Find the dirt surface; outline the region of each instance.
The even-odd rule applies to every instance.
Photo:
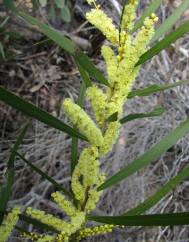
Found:
[[[22,38],[16,41],[11,41],[6,43],[7,48],[10,48],[14,55],[10,60],[0,60],[0,84],[63,120],[68,122],[61,108],[62,100],[67,97],[77,98],[81,79],[72,58],[51,42],[47,41],[45,37],[30,28],[22,21],[14,17],[8,26],[16,29],[22,34]],[[163,106],[168,111],[161,117],[131,122],[123,126],[120,137],[114,149],[102,162],[102,168],[107,174],[111,175],[132,161],[151,147],[180,123],[189,116],[189,86],[185,85],[168,91],[147,97],[131,99],[125,106],[125,114],[136,112],[145,112],[153,110],[157,106]],[[188,135],[168,150],[166,154],[146,168],[120,184],[106,191],[95,213],[100,214],[118,215],[133,207],[153,193],[175,175],[188,163],[189,155],[189,137]],[[33,120],[29,131],[20,152],[64,186],[70,186],[70,152],[71,138],[65,134]],[[189,79],[188,65],[189,51],[189,36],[185,36],[149,63],[145,64],[135,84],[135,88],[143,87],[153,84],[175,83],[176,81]],[[19,204],[24,207],[31,206],[41,208],[59,215],[59,210],[49,199],[51,194],[54,190],[50,183],[43,180],[21,161],[17,158],[16,167],[16,179],[9,207]],[[85,49],[96,65],[105,72],[105,66],[99,51],[104,39],[102,35],[85,21],[84,14],[88,7],[84,0],[72,1],[72,20],[70,24],[56,23],[52,25],[72,37],[80,47]],[[189,241],[189,229],[183,226],[179,227],[141,228],[135,228],[115,229],[112,234],[91,239],[86,241],[107,241],[118,242],[129,241],[133,242],[148,241],[156,242],[171,241],[185,242]],[[6,161],[9,155],[11,146],[15,141],[22,125],[29,119],[25,116],[0,102],[0,177],[2,178],[6,170]],[[180,212],[189,210],[189,180],[187,180],[160,202],[157,206],[153,207],[149,213]],[[122,1],[113,0],[109,1],[100,0],[109,15],[113,17],[115,22],[119,24],[119,17]],[[177,1],[165,1],[159,11],[160,20],[164,21],[167,15],[171,13]],[[42,9],[35,14],[46,22],[46,12]],[[137,15],[145,8],[149,1],[141,1],[141,7]],[[9,241],[24,241],[15,234]],[[86,109],[90,108],[89,103],[85,102]],[[184,18],[188,19],[188,15],[186,11]],[[1,16],[5,13],[2,6]],[[80,150],[84,144],[80,143]]]

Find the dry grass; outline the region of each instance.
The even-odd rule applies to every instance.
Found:
[[[154,106],[163,105],[168,111],[160,118],[146,119],[129,123],[123,126],[120,137],[112,153],[107,156],[102,163],[102,169],[110,175],[113,174],[121,168],[131,162],[138,156],[142,154],[174,128],[183,120],[186,119],[189,113],[189,86],[183,86],[149,97],[139,98],[135,98],[129,101],[125,108],[125,113],[140,112],[152,110]],[[107,214],[111,215],[120,214],[136,205],[152,194],[172,177],[177,174],[188,161],[189,157],[189,136],[186,136],[170,149],[165,155],[148,167],[120,184],[106,191],[96,211],[97,214]],[[78,77],[74,68],[65,72],[61,69],[65,59],[61,59],[59,64],[55,63],[54,65],[47,60],[47,53],[39,60],[33,59],[31,67],[22,62],[22,68],[28,68],[30,82],[28,84],[24,82],[24,87],[25,97],[30,96],[36,103],[54,113],[60,118],[65,120],[65,116],[59,106],[60,101],[69,96],[76,98],[79,86]],[[42,169],[64,186],[68,186],[70,182],[69,172],[71,139],[66,135],[53,129],[46,127],[37,121],[33,121],[31,130],[20,151]],[[189,67],[188,63],[189,51],[189,37],[187,36],[144,66],[138,79],[135,86],[137,88],[146,86],[150,84],[158,84],[173,83],[179,80],[189,80]],[[16,165],[17,173],[17,177],[14,188],[14,193],[12,199],[9,203],[11,207],[18,203],[25,207],[29,206],[45,208],[48,211],[59,212],[56,206],[49,200],[53,187],[48,182],[41,180],[40,176],[34,174],[22,161],[17,160]],[[153,241],[162,242],[164,241],[185,242],[189,241],[189,229],[185,226],[179,227],[139,228],[116,229],[111,235],[104,236],[92,239],[86,241],[109,241],[120,242],[127,241],[136,242],[141,241],[148,242]],[[188,200],[189,181],[186,181],[164,199],[156,206],[151,209],[150,213],[160,213],[169,212],[188,211],[189,207]],[[10,109],[5,109],[9,111],[2,120],[2,127],[0,146],[0,174],[1,177],[5,171],[5,161],[8,156],[10,146],[14,141],[15,134],[18,130],[22,116],[20,116],[14,125],[12,134],[6,131],[8,124]],[[120,6],[118,1],[112,0],[117,12],[114,19],[118,19],[119,8]],[[64,57],[58,55],[58,51],[53,49],[52,52],[56,60]],[[25,90],[38,87],[37,85],[43,85],[39,89],[32,93]],[[169,9],[162,7],[163,19]],[[13,237],[10,241],[23,241],[21,238],[17,240]],[[98,60],[99,68],[103,66],[101,60]],[[46,69],[50,70],[47,75]],[[40,80],[46,81],[42,84]]]

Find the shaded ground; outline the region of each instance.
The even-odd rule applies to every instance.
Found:
[[[29,31],[26,38],[17,43],[10,43],[11,48],[17,51],[14,59],[8,61],[0,60],[0,84],[19,94],[26,99],[31,101],[61,119],[66,119],[61,108],[61,103],[64,98],[70,96],[76,98],[79,90],[80,78],[71,58],[51,43],[35,44],[46,38]],[[146,119],[129,123],[123,127],[119,140],[112,153],[102,163],[103,170],[111,175],[143,153],[175,127],[189,115],[189,105],[188,86],[180,87],[146,98],[135,98],[128,102],[125,108],[125,113],[149,111],[160,104],[168,110],[161,118]],[[157,161],[150,166],[120,184],[105,192],[96,212],[98,214],[107,214],[111,215],[120,214],[139,203],[168,181],[171,177],[175,175],[188,163],[189,153],[189,136],[186,136]],[[69,185],[70,179],[69,175],[70,151],[71,138],[66,135],[54,129],[49,128],[36,121],[32,121],[32,126],[21,150],[27,157],[60,183],[65,186]],[[174,83],[179,80],[188,80],[189,37],[187,36],[144,66],[136,83],[135,87],[142,87],[152,84]],[[53,189],[51,185],[32,172],[23,162],[18,159],[16,165],[17,177],[12,198],[9,205],[21,204],[25,206],[39,207],[55,213],[60,212],[49,199]],[[155,229],[147,228],[117,229],[110,235],[87,240],[89,241],[175,241],[189,241],[189,229],[185,227],[160,227]],[[99,53],[99,48],[93,49],[90,44],[95,47],[98,39],[98,48],[102,43],[103,38],[100,33],[87,24],[84,19],[84,12],[86,8],[82,1],[76,1],[74,10],[75,14],[71,25],[64,25],[58,24],[58,28],[71,33],[79,44],[87,49],[94,61],[101,69],[105,68]],[[4,174],[6,167],[5,161],[8,157],[11,145],[13,144],[22,124],[28,119],[16,111],[1,103],[0,108],[0,133],[1,137],[0,144],[0,178]],[[188,211],[189,207],[188,199],[189,181],[187,180],[150,211],[152,213]],[[103,1],[107,12],[112,13],[117,23],[119,18],[119,1],[111,1],[110,5]],[[171,10],[171,5],[163,5],[160,12],[163,20]],[[9,241],[24,241],[21,238],[17,239],[12,237]],[[142,1],[141,7],[143,8],[147,1]],[[88,102],[85,107],[89,107]],[[26,30],[24,26],[24,35]]]

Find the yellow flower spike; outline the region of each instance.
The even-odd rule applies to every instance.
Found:
[[[89,212],[93,211],[96,207],[97,203],[98,203],[103,192],[104,191],[98,191],[95,189],[91,189],[90,191],[89,189],[88,196],[89,196],[85,207],[85,211],[89,213]]]
[[[30,207],[28,207],[26,211],[27,214],[33,218],[38,220],[45,224],[46,224],[53,227],[59,231],[61,232],[63,230],[68,233],[70,233],[71,225],[67,223],[62,220],[57,218],[50,214],[44,214],[46,213],[40,210],[34,209]]]
[[[75,232],[81,228],[81,227],[85,222],[86,217],[86,213],[84,212],[78,212],[76,216],[72,217],[71,222],[72,226],[71,230],[71,234],[75,233]]]
[[[55,237],[54,236],[46,235],[43,237],[38,239],[37,242],[54,242],[55,241]]]
[[[108,80],[111,86],[113,86],[115,78],[115,77],[117,70],[118,62],[116,56],[114,52],[111,48],[111,47],[104,45],[103,44],[101,51],[102,55],[105,60],[107,68],[108,76]]]
[[[103,142],[103,138],[102,134],[100,130],[96,125],[92,119],[88,115],[80,106],[76,104],[70,99],[65,99],[65,100],[63,103],[64,108],[65,112],[70,119],[73,123],[73,124],[77,126],[77,127],[83,135],[84,134],[93,145],[100,146]]]
[[[105,120],[105,111],[107,103],[107,95],[103,93],[103,91],[95,85],[92,85],[94,86],[88,88],[87,91],[87,96],[90,100],[96,117],[96,119],[100,125],[103,125]]]
[[[129,4],[128,4],[125,6],[123,16],[121,25],[121,29],[124,30],[129,31],[133,29],[134,25],[134,21],[136,17],[136,8],[139,2],[138,0],[130,0]]]
[[[144,25],[139,32],[136,37],[133,44],[135,47],[135,51],[136,61],[138,61],[139,57],[147,50],[147,46],[152,38],[155,32],[154,28],[154,24],[158,21],[158,19],[154,13],[153,15],[152,13],[151,18],[147,17],[144,22]]]
[[[104,137],[104,141],[103,146],[100,147],[100,154],[103,155],[107,154],[112,148],[113,145],[115,144],[119,134],[119,130],[121,126],[122,125],[118,122],[120,121],[115,121],[117,122],[112,122],[109,124]]]
[[[23,233],[23,237],[26,238],[27,238],[33,241],[41,241],[39,240],[45,237],[45,235],[36,233],[29,232],[31,233]],[[52,237],[53,239],[55,238],[53,237]]]
[[[64,195],[59,192],[54,192],[56,193],[52,193],[51,195],[56,203],[60,206],[59,207],[65,211],[67,215],[69,215],[71,217],[75,216],[77,212],[76,208],[73,205],[70,201],[66,200]]]
[[[94,185],[99,182],[99,164],[100,166],[98,159],[98,148],[93,146],[88,148],[84,149],[80,156],[78,163],[73,173],[72,178],[72,189],[76,197],[81,203],[84,201],[85,197],[85,192],[87,188]],[[82,176],[82,185],[80,179]]]
[[[96,4],[96,0],[87,0],[87,2],[90,6],[92,4]]]
[[[119,42],[119,33],[118,28],[117,30],[115,26],[113,23],[112,19],[107,16],[104,11],[98,8],[94,9],[93,9],[89,12],[86,15],[87,20],[93,25],[97,28],[105,35],[108,40],[114,44],[118,44]]]
[[[68,242],[69,240],[69,236],[64,232],[62,232],[56,236],[55,241],[52,242]]]
[[[103,234],[107,233],[111,233],[113,229],[116,226],[112,225],[101,225],[103,226],[98,226],[90,228],[87,228],[80,231],[80,238],[82,239],[92,236]]]
[[[98,159],[99,153],[97,148],[95,147],[90,147],[85,149],[84,149],[81,155],[78,163],[80,167],[81,171],[81,173],[83,176],[83,183],[85,188],[89,187],[98,183],[99,173],[99,168],[100,164]]]
[[[4,220],[1,226],[0,227],[0,242],[6,242],[11,234],[13,229],[17,222],[19,218],[20,212],[21,214],[20,208],[16,207],[11,211],[13,212],[10,212]]]
[[[72,184],[71,182],[72,189],[77,200],[81,202],[79,203],[83,203],[85,199],[85,187],[80,183],[80,179],[82,176],[82,175],[79,165],[77,165],[74,170],[74,171],[72,175]]]

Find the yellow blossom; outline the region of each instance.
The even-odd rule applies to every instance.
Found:
[[[91,5],[92,4],[96,3],[96,0],[87,0],[87,3]]]
[[[134,21],[136,17],[136,8],[138,4],[138,0],[130,0],[129,3],[130,4],[125,5],[122,21],[121,25],[121,29],[124,30],[128,31],[132,30],[134,25]]]
[[[6,242],[11,234],[11,233],[19,218],[20,212],[21,212],[20,209],[21,208],[15,207],[7,216],[3,221],[2,225],[0,227],[0,242]]]
[[[105,120],[105,113],[107,102],[107,95],[99,88],[95,85],[92,85],[94,86],[88,88],[87,91],[87,95],[91,102],[92,106],[93,109],[95,113],[96,119],[100,125],[103,125]]]
[[[107,225],[109,224],[106,225],[98,226],[90,228],[86,228],[80,231],[80,239],[86,238],[88,237],[95,236],[101,234],[109,233],[112,232],[112,231],[115,226],[113,225]]]
[[[72,121],[74,125],[76,125],[80,132],[86,136],[91,143],[97,146],[99,146],[103,143],[103,139],[102,134],[100,130],[96,125],[94,122],[88,115],[80,106],[76,104],[70,99],[65,99],[64,103],[63,104],[65,112],[71,120]]]
[[[107,68],[108,76],[108,80],[111,86],[113,86],[117,70],[118,64],[118,62],[116,56],[114,52],[109,46],[103,45],[101,49],[101,51],[102,55],[105,60]]]
[[[58,231],[66,233],[68,235],[70,235],[76,232],[81,226],[84,223],[85,219],[85,213],[83,212],[77,212],[75,216],[71,217],[71,223],[68,223],[58,218],[57,218],[50,214],[45,214],[45,212],[40,210],[31,208],[32,207],[28,207],[26,211],[27,214],[33,218],[34,218],[42,222],[43,223],[53,227]]]
[[[83,200],[84,202],[86,189],[91,186],[96,184],[99,180],[99,171],[98,150],[95,146],[84,149],[80,156],[78,163],[73,173],[72,178],[72,189],[76,197],[82,204]],[[81,182],[81,178],[82,176],[82,180]]]
[[[104,137],[104,142],[102,146],[100,148],[100,154],[103,155],[107,154],[112,148],[112,147],[116,142],[117,138],[119,134],[119,130],[121,125],[119,121],[114,121],[116,122],[110,122],[110,124],[109,124]]]
[[[100,199],[101,195],[102,195],[103,191],[97,191],[97,187],[101,185],[104,182],[106,178],[105,174],[100,174],[99,177],[98,184],[97,182],[96,187],[92,188],[88,191],[88,199],[85,207],[85,211],[89,213],[90,212],[95,209],[97,204]]]
[[[135,48],[134,47],[135,53],[135,54],[138,58],[146,51],[147,47],[147,46],[152,38],[155,32],[154,27],[154,23],[158,21],[158,20],[157,16],[153,13],[152,12],[151,17],[147,17],[144,22],[144,25],[139,32],[136,37],[133,44]]]
[[[65,199],[65,196],[59,192],[54,192],[56,193],[52,193],[51,195],[56,203],[60,206],[59,207],[65,211],[67,215],[69,215],[71,217],[76,216],[77,212],[78,212],[71,202]]]
[[[106,37],[106,38],[114,44],[117,44],[119,41],[119,33],[118,28],[117,30],[115,26],[113,23],[112,19],[107,16],[103,10],[96,8],[97,9],[93,9],[89,12],[86,15],[87,20],[101,31]]]
[[[88,199],[85,207],[85,211],[89,212],[88,213],[92,211],[96,208],[97,203],[98,203],[103,192],[102,191],[98,191],[95,189],[91,189],[88,193]]]
[[[42,222],[43,223],[53,227],[59,231],[61,232],[63,230],[68,233],[70,232],[71,226],[71,225],[58,218],[57,218],[50,214],[45,214],[45,212],[37,209],[34,209],[30,207],[28,207],[26,211],[27,214],[33,218],[34,218]]]

